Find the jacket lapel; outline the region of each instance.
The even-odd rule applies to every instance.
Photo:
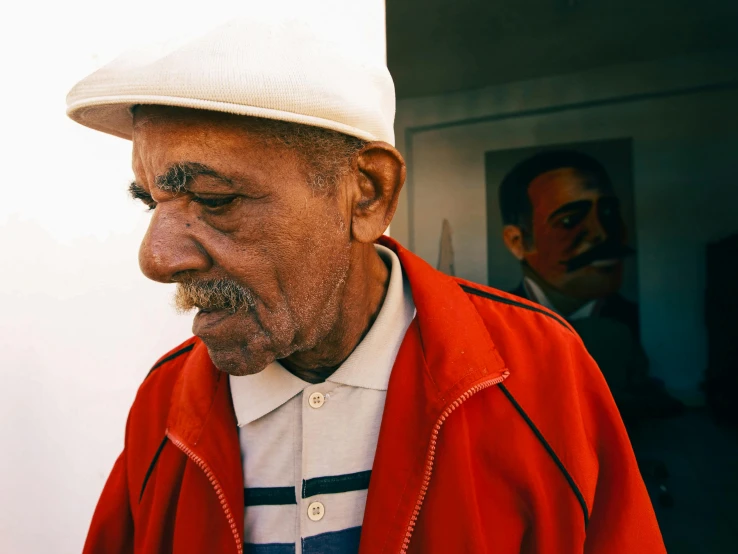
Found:
[[[444,412],[475,386],[500,378],[508,373],[504,362],[495,348],[476,309],[455,280],[437,271],[390,239],[383,237],[379,242],[397,252],[410,284],[417,311],[416,319],[408,330],[395,362],[390,380],[368,496],[362,533],[361,554],[400,551],[407,538],[415,512],[422,500],[424,484],[429,476],[429,462],[432,458],[431,437],[439,429]]]
[[[181,443],[205,464],[217,480],[225,495],[229,509],[241,535],[244,514],[243,495],[243,475],[236,419],[231,399],[228,376],[214,366],[203,343],[198,340],[173,390],[172,407],[169,414],[167,434],[172,440]],[[216,504],[221,504],[213,492]]]

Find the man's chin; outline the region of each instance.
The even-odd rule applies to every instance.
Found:
[[[622,285],[622,276],[617,268],[593,268],[594,270],[587,273],[569,283],[563,288],[563,292],[569,296],[583,300],[593,300],[603,298],[614,294],[618,292]]]
[[[248,328],[250,322],[239,316],[239,312],[232,312],[225,310],[219,310],[209,311],[200,309],[193,319],[192,331],[194,335],[201,339],[207,348],[212,361],[219,370],[234,376],[250,375],[262,371],[270,362],[262,352],[254,354],[255,341],[244,342],[241,337],[250,335],[254,330]]]
[[[233,326],[232,319],[238,314],[225,310],[219,310],[209,311],[200,309],[194,317],[192,328],[193,333],[207,343],[208,337],[215,337],[226,332],[228,328]]]
[[[268,365],[274,361],[274,357],[269,355],[264,354],[257,356],[250,355],[242,349],[236,348],[225,348],[209,345],[207,340],[203,340],[208,350],[209,355],[213,363],[218,370],[233,376],[240,376],[253,375],[259,373],[265,369]]]

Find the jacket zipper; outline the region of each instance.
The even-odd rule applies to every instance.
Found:
[[[223,510],[236,543],[237,554],[243,554],[243,545],[238,528],[231,510],[222,488],[216,476],[204,460],[197,455],[181,441],[173,436],[167,430],[167,435],[173,443],[195,463],[203,471],[213,487]]]
[[[505,371],[501,376],[486,382],[477,385],[468,390],[446,408],[437,421],[433,429],[427,455],[423,483],[410,521],[408,525],[403,545],[399,554],[406,554],[423,503],[429,486],[434,463],[436,444],[441,427],[450,414],[460,406],[465,401],[478,392],[492,386],[497,385],[503,381],[508,377],[509,372]]]

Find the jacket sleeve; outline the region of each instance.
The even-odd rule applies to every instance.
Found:
[[[83,554],[132,554],[134,550],[134,540],[133,519],[129,500],[126,453],[125,448],[115,463],[104,488],[95,510],[84,547]]]
[[[611,395],[594,361],[587,355],[580,375],[584,382],[580,382],[580,396],[583,419],[593,452],[596,457],[596,480],[586,533],[584,554],[614,554],[628,552],[659,554],[666,552],[651,502],[644,484],[626,431]]]

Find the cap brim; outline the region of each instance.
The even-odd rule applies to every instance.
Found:
[[[199,109],[296,123],[333,130],[368,141],[381,140],[371,134],[357,128],[327,119],[284,111],[229,103],[168,96],[127,95],[123,96],[106,96],[89,98],[67,105],[67,115],[73,120],[87,127],[125,139],[131,140],[133,122],[132,107],[138,105],[157,105]]]

